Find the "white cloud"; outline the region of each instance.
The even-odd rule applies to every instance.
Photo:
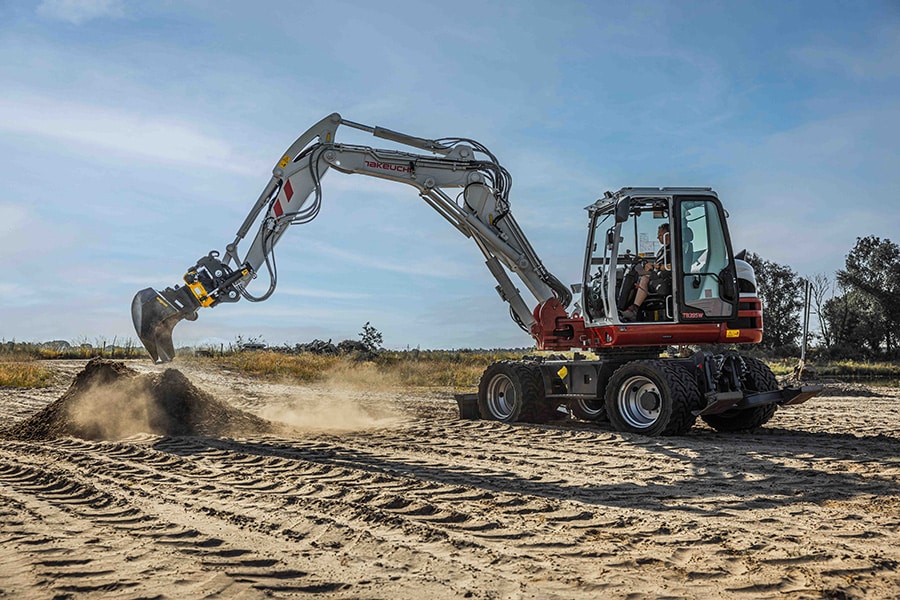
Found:
[[[843,265],[845,255],[853,246],[857,237],[873,234],[885,237],[895,237],[896,224],[900,218],[900,206],[892,198],[900,180],[895,167],[900,157],[895,141],[900,133],[900,106],[887,109],[863,110],[831,116],[772,134],[754,145],[717,147],[713,150],[732,164],[740,175],[723,197],[733,217],[730,223],[735,246],[744,246],[770,260],[788,264],[799,273],[832,272]]]
[[[0,301],[6,306],[18,306],[24,304],[33,304],[35,299],[33,290],[30,287],[13,282],[0,282]]]
[[[240,156],[228,141],[207,135],[194,125],[171,117],[148,116],[112,107],[75,103],[33,94],[11,92],[0,98],[0,131],[36,136],[105,151],[108,159],[123,156],[146,158],[162,163],[193,167],[208,167],[236,173],[256,175],[266,170],[265,165],[258,160]]]
[[[54,19],[68,22],[75,25],[79,25],[88,21],[101,18],[121,18],[125,16],[124,4],[122,0],[43,0],[37,8],[37,13],[44,18]]]
[[[22,228],[28,220],[28,215],[26,210],[22,207],[10,204],[0,204],[0,239],[6,238],[12,233]]]
[[[34,276],[45,263],[46,257],[65,252],[78,237],[78,227],[55,219],[42,218],[39,208],[28,208],[10,203],[0,203],[0,255],[6,263],[17,265],[17,274]]]

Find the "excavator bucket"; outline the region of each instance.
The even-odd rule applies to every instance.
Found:
[[[132,302],[132,316],[134,326],[140,340],[156,363],[170,362],[175,358],[175,352],[172,334],[174,327],[181,319],[189,317],[184,310],[180,310],[162,295],[151,287],[138,291]],[[192,315],[196,318],[196,312],[190,311]]]

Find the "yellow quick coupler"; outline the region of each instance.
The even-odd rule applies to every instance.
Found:
[[[193,294],[200,304],[201,306],[206,307],[210,306],[213,302],[213,298],[208,295],[203,285],[198,281],[187,284]]]

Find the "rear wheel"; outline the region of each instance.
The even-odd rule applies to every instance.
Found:
[[[754,429],[763,425],[770,420],[777,410],[778,405],[773,403],[748,409],[727,411],[720,414],[703,415],[702,419],[709,425],[718,431],[727,432],[745,431]],[[744,373],[742,381],[746,393],[771,391],[779,388],[776,378],[769,367],[760,360],[749,357],[742,357],[744,364]]]
[[[572,412],[577,418],[589,421],[607,421],[608,419],[604,398],[597,398],[595,399],[578,399],[571,402],[570,405]]]
[[[606,412],[613,427],[617,430],[652,436],[661,435],[682,435],[690,429],[696,418],[692,411],[699,407],[701,398],[695,378],[689,369],[680,364],[662,360],[640,360],[627,363],[616,370],[607,384],[605,399]]]
[[[511,361],[502,361],[490,365],[483,374],[479,385],[478,400],[479,410],[483,418],[510,423],[520,421],[542,423],[550,419],[552,413],[545,398],[543,383],[539,369],[533,364]]]

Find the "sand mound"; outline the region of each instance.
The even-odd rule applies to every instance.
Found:
[[[69,436],[87,439],[118,439],[141,433],[175,436],[196,435],[223,436],[273,432],[277,427],[270,422],[222,403],[207,393],[198,389],[178,370],[168,369],[161,373],[140,375],[120,361],[92,359],[77,376],[65,394],[38,413],[3,432],[5,437],[23,440],[35,440]]]

